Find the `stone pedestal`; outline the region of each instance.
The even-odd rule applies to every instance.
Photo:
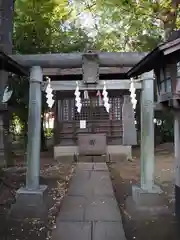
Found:
[[[14,219],[21,220],[28,218],[32,219],[33,218],[38,219],[43,221],[47,219],[48,213],[47,196],[48,190],[47,186],[43,185],[38,189],[36,190],[30,190],[25,188],[21,188],[17,191],[16,196],[16,203],[12,205],[9,216],[10,219]]]
[[[149,214],[155,215],[159,213],[167,214],[169,211],[165,203],[165,199],[163,193],[163,191],[158,186],[154,185],[151,191],[145,190],[138,186],[133,186],[132,189],[132,199],[134,203],[136,211],[144,213],[145,212],[147,212]]]
[[[155,204],[157,205],[162,203],[161,198],[162,200],[161,195],[163,192],[158,186],[154,185],[152,189],[152,191],[144,190],[138,186],[135,186],[135,184],[132,188],[132,193],[133,199],[138,206],[153,206],[151,205]]]

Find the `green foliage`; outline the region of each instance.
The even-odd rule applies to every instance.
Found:
[[[46,128],[45,131],[45,135],[47,138],[51,138],[53,135],[53,130],[49,128]]]
[[[91,12],[94,18],[98,17],[98,24],[95,25],[97,34],[96,37],[96,46],[99,50],[116,51],[147,51],[151,50],[159,43],[165,38],[167,38],[169,34],[173,30],[178,28],[180,20],[180,8],[178,8],[178,1],[173,0],[173,4],[171,0],[164,0],[156,1],[142,0],[97,0],[96,3],[96,7],[90,8],[92,9],[87,8],[89,1],[84,1],[83,6]]]
[[[15,4],[14,25],[14,32],[13,37],[14,47],[13,51],[16,53],[25,54],[52,53],[57,52],[65,52],[82,51],[85,47],[88,40],[87,36],[82,29],[78,28],[71,22],[67,26],[67,21],[74,17],[72,15],[73,10],[69,5],[68,1],[62,0],[61,1],[55,0],[40,0],[36,1],[32,0],[16,0]],[[13,95],[10,101],[9,100],[9,105],[13,108],[16,114],[21,120],[25,126],[27,122],[28,110],[28,104],[29,82],[27,78],[14,76],[9,82],[10,86],[13,90]],[[47,107],[46,104],[46,99],[43,93],[43,113]],[[25,128],[25,133],[27,130],[27,125]]]
[[[14,114],[13,113],[12,119],[12,123],[10,129],[10,131],[12,134],[17,136],[22,134],[23,128],[24,127],[21,123],[20,119]]]
[[[32,0],[16,0],[15,10],[14,27],[14,51],[19,53],[26,54],[33,54],[55,52],[65,52],[78,51],[83,49],[87,38],[83,31],[75,26],[73,23],[67,24],[72,17],[72,10],[67,1],[47,0],[40,0],[36,1]]]
[[[41,0],[36,1],[30,0],[16,0],[15,8],[14,25],[14,51],[25,54],[26,53],[30,54],[31,53],[40,53],[51,52],[56,44],[58,33],[57,28],[58,30],[58,23],[68,16],[68,13],[65,8],[62,8],[61,16],[56,10],[56,6],[54,0],[45,0],[47,1]],[[54,16],[55,12],[57,14],[56,19]]]

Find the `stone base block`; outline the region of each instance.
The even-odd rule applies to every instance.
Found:
[[[133,199],[136,204],[136,205],[140,206],[144,206],[161,205],[162,203],[162,195],[161,197],[162,192],[158,186],[154,186],[154,188],[148,191],[143,189],[138,186],[132,186],[132,193]]]
[[[136,204],[136,205],[143,206],[149,206],[158,205],[162,205],[162,193],[163,193],[159,187],[158,186],[154,186],[154,188],[150,190],[145,190],[141,188],[138,186],[132,186],[132,193],[133,199]]]
[[[163,192],[158,186],[154,186],[154,188],[149,191],[148,190],[144,190],[138,186],[133,186],[132,189],[132,200],[128,199],[127,202],[127,203],[131,209],[131,206],[129,205],[133,205],[132,208],[133,208],[133,212],[136,211],[136,212],[144,214],[145,212],[152,215],[163,214],[168,214],[169,212]]]
[[[47,196],[48,190],[47,186],[43,185],[38,189],[36,190],[29,190],[25,188],[21,188],[17,191],[16,196],[16,203],[12,205],[9,216],[9,218],[17,219],[34,218],[44,221],[47,217],[48,213]]]

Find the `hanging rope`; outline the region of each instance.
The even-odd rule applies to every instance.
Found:
[[[137,103],[136,96],[136,92],[135,94],[136,88],[135,90],[134,80],[133,79],[129,80],[131,81],[130,84],[130,89],[129,90],[131,94],[130,93],[131,100],[133,107],[134,111],[136,108]]]
[[[74,94],[75,96],[75,100],[76,104],[75,104],[77,108],[77,112],[80,113],[81,111],[82,105],[80,95],[79,86],[77,81],[76,84],[76,89]]]
[[[96,95],[98,98],[99,106],[102,106],[103,104],[103,102],[100,90],[98,90]]]
[[[107,112],[109,113],[110,107],[108,95],[108,93],[106,89],[106,82],[104,81],[103,93],[101,94],[103,95],[104,107],[105,107]]]

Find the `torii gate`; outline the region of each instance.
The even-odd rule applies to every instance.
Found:
[[[41,118],[41,86],[43,82],[43,68],[82,68],[82,57],[83,53],[72,53],[70,54],[48,54],[26,55],[12,55],[11,57],[20,64],[25,67],[30,69],[29,109],[28,130],[28,143],[27,166],[27,176],[26,187],[22,188],[17,191],[17,200],[12,209],[12,215],[23,217],[27,216],[27,214],[40,217],[46,213],[46,208],[44,198],[47,188],[47,186],[39,186],[40,164],[40,140]],[[141,189],[150,193],[159,193],[160,190],[154,184],[154,104],[154,85],[153,72],[152,71],[142,75],[137,84],[138,88],[141,89]],[[118,52],[116,53],[98,53],[99,61],[99,66],[104,67],[132,67],[140,61],[147,53],[124,53]],[[130,79],[125,79],[127,80],[118,81],[118,87],[121,89],[125,88],[129,89],[130,85]],[[29,212],[29,205],[33,206]]]

